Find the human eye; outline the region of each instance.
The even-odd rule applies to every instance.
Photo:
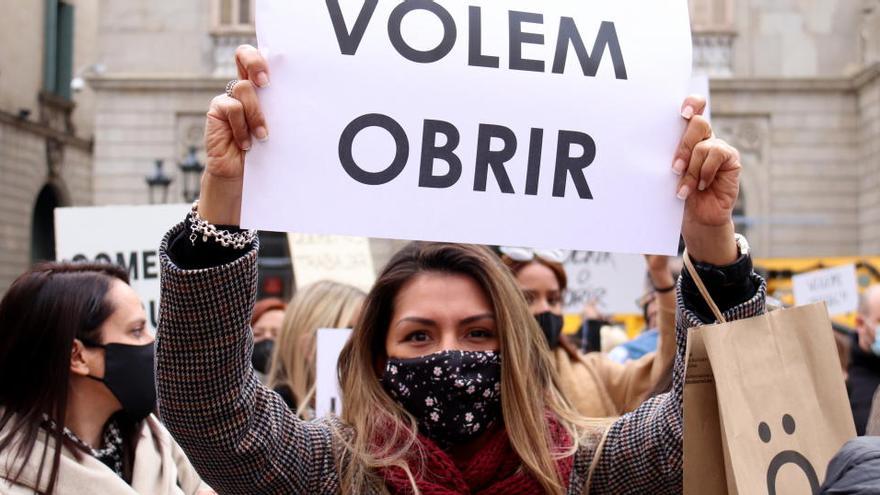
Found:
[[[430,337],[426,331],[418,330],[407,333],[404,339],[405,342],[419,343],[423,343],[429,341]]]
[[[129,331],[129,334],[136,338],[140,338],[145,335],[146,332],[145,325],[141,324],[133,328]]]
[[[484,328],[476,328],[469,330],[468,335],[470,338],[479,339],[488,339],[494,337],[494,331],[490,329]]]
[[[538,295],[533,291],[527,290],[523,292],[523,293],[528,304],[532,304],[536,299]]]

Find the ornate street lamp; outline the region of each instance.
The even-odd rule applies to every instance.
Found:
[[[155,162],[155,169],[153,174],[145,179],[149,189],[150,204],[157,204],[157,202],[161,204],[167,203],[169,186],[173,180],[165,174],[163,169],[164,161],[158,158]],[[161,197],[161,201],[156,200]]]
[[[191,146],[188,153],[183,162],[179,163],[178,165],[182,173],[183,181],[183,196],[186,201],[191,203],[199,197],[200,191],[200,183],[201,175],[205,167],[196,158],[196,146]]]

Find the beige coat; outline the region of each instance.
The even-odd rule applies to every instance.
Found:
[[[634,410],[645,400],[648,393],[653,390],[666,373],[671,372],[676,353],[675,334],[675,315],[674,308],[660,308],[658,350],[639,359],[622,364],[612,361],[604,353],[594,353],[573,355],[561,346],[554,351],[553,356],[560,382],[561,391],[582,415],[593,418],[608,417],[616,417]]]
[[[131,486],[105,465],[90,455],[82,455],[79,461],[67,447],[63,448],[59,469],[59,475],[54,495],[110,494],[127,495],[192,495],[202,490],[211,490],[201,480],[181,449],[173,440],[167,431],[152,414],[145,420],[136,449]],[[13,485],[7,480],[21,464],[11,465],[11,452],[0,452],[0,495],[33,495],[36,491],[38,469],[47,438],[46,433],[41,433],[29,461],[17,482]],[[44,470],[41,487],[45,487],[51,470],[47,466]],[[51,448],[46,457],[48,463],[52,462]]]

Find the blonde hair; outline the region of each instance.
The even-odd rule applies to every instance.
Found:
[[[297,405],[297,414],[306,420],[314,398],[315,373],[316,331],[322,328],[350,328],[358,316],[366,294],[353,286],[330,281],[320,281],[300,289],[293,298],[285,313],[281,328],[274,347],[269,374],[268,384],[270,388],[286,386],[291,390]]]
[[[502,376],[501,380],[503,421],[513,449],[522,461],[523,467],[542,487],[545,493],[559,495],[564,494],[567,481],[560,478],[556,465],[558,459],[573,455],[581,443],[589,421],[584,421],[559,392],[558,381],[546,341],[510,271],[487,248],[470,245],[415,242],[398,252],[383,271],[367,298],[362,315],[340,357],[338,368],[342,394],[342,420],[347,425],[337,430],[336,437],[343,446],[341,476],[344,493],[361,493],[383,482],[377,471],[396,466],[407,473],[414,493],[419,493],[415,481],[417,474],[410,469],[408,460],[421,464],[424,454],[417,443],[417,420],[395,402],[384,390],[379,380],[381,363],[385,358],[385,339],[396,297],[403,286],[418,275],[431,272],[466,275],[476,281],[492,301],[499,336],[502,358]],[[553,445],[546,416],[549,411],[572,438],[572,447],[563,450]]]

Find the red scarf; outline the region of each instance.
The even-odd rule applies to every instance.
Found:
[[[416,483],[422,495],[526,495],[543,493],[542,487],[533,477],[522,470],[521,460],[512,448],[505,428],[497,428],[488,441],[470,460],[463,464],[457,462],[430,440],[420,435],[419,439],[425,456],[421,461],[414,459],[407,461],[416,479]],[[381,471],[390,492],[395,495],[409,495],[413,493],[409,479],[403,469],[392,467]],[[548,423],[556,451],[568,449],[572,444],[571,438],[556,420],[550,419]],[[557,460],[557,470],[567,484],[573,465],[573,456]]]

